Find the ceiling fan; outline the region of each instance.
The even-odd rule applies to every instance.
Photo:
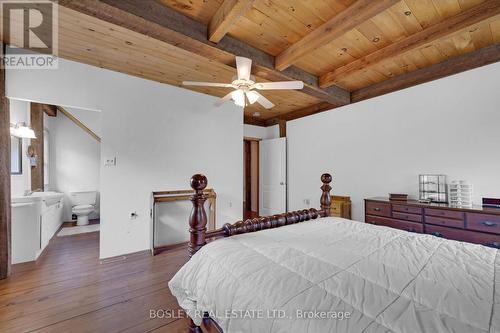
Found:
[[[290,81],[274,82],[256,83],[254,77],[250,75],[251,71],[252,60],[248,58],[236,56],[237,76],[233,78],[233,82],[229,83],[219,83],[188,81],[183,81],[183,85],[190,86],[205,86],[231,88],[236,89],[220,99],[215,103],[216,106],[220,106],[225,102],[232,99],[236,105],[243,107],[249,104],[253,104],[256,102],[267,109],[274,107],[274,104],[268,99],[255,90],[277,90],[298,89],[302,89],[304,85],[302,81]]]

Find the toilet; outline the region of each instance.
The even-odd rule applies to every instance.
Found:
[[[95,207],[97,195],[97,191],[87,191],[83,192],[70,192],[69,196],[71,201],[72,209],[72,214],[75,214],[77,217],[77,225],[80,226],[89,224],[89,215],[95,211]]]

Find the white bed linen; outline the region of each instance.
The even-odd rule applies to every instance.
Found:
[[[497,250],[478,245],[465,243],[337,218],[328,217],[307,222],[217,240],[205,246],[186,263],[168,284],[182,308],[191,313],[196,323],[201,321],[192,311],[209,312],[225,332],[309,332],[313,333],[330,332],[500,332],[500,257]],[[322,311],[330,319],[300,318],[298,311]],[[336,314],[331,311],[350,312],[350,319],[332,319]]]

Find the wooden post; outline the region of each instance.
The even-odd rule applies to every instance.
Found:
[[[11,185],[10,162],[11,158],[10,151],[10,119],[9,102],[5,95],[5,69],[0,64],[0,279],[5,279],[10,275],[11,253],[10,239],[11,217]],[[0,42],[0,56],[5,55],[5,45]]]
[[[331,188],[330,184],[332,180],[332,176],[330,174],[326,173],[321,176],[321,180],[323,184],[321,187],[322,193],[320,201],[321,206],[321,210],[324,212],[324,216],[330,216],[331,197],[330,194]]]
[[[207,215],[204,206],[207,196],[203,192],[207,185],[207,178],[203,175],[197,174],[192,177],[190,182],[191,188],[196,192],[191,198],[193,206],[189,220],[190,230],[189,256],[194,255],[202,246],[206,244],[205,237],[207,229],[206,227],[207,221]]]
[[[191,179],[190,184],[195,193],[191,198],[193,206],[189,220],[190,230],[189,257],[192,257],[202,246],[206,244],[205,238],[207,229],[206,227],[207,221],[207,217],[204,205],[207,198],[203,191],[206,187],[208,182],[206,177],[201,174],[195,174]],[[189,332],[198,333],[203,333],[201,328],[195,324],[191,318],[189,318],[188,328]]]
[[[31,102],[30,120],[30,124],[35,133],[36,139],[31,139],[31,146],[37,156],[37,162],[36,166],[31,166],[31,191],[44,191],[44,117],[43,104],[35,103]]]

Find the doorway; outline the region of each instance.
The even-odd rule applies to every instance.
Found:
[[[243,159],[244,163],[243,188],[243,215],[244,219],[254,218],[259,216],[259,162],[259,149],[260,139],[250,138],[244,138],[243,145],[243,152],[244,154]]]

